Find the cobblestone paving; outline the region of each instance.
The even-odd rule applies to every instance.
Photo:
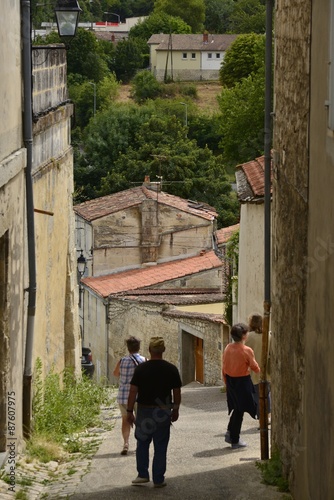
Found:
[[[15,483],[15,493],[9,490],[10,485],[0,478],[0,500],[14,499],[19,493],[19,498],[23,500],[61,499],[68,498],[75,493],[76,487],[80,483],[81,479],[88,471],[93,457],[96,451],[104,439],[108,438],[116,419],[120,418],[118,406],[115,402],[112,406],[105,408],[101,408],[101,427],[88,429],[86,432],[78,434],[76,438],[88,446],[91,450],[84,455],[81,453],[74,453],[70,454],[69,460],[64,463],[59,463],[55,461],[49,462],[45,464],[40,462],[34,461],[29,463],[25,455],[20,455],[16,457]],[[8,465],[5,461],[2,472],[8,470]]]

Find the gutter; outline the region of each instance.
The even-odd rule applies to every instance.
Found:
[[[32,395],[31,384],[32,386],[32,362],[34,329],[36,305],[36,264],[35,241],[34,209],[33,194],[32,167],[32,153],[33,143],[32,120],[32,66],[31,33],[31,19],[30,0],[21,0],[22,44],[23,97],[23,131],[24,143],[27,151],[26,170],[26,199],[27,221],[28,255],[29,276],[28,297],[28,306],[27,323],[25,347],[25,360],[23,378],[23,434],[25,438],[29,438],[31,431]]]

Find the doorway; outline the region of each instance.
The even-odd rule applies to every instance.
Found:
[[[196,381],[204,385],[204,343],[203,339],[187,332],[182,329],[182,381],[184,386],[192,382]]]

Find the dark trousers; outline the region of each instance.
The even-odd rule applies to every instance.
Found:
[[[152,469],[153,483],[160,484],[164,482],[166,469],[167,451],[170,436],[171,418],[171,411],[158,408],[144,408],[138,405],[135,426],[136,424],[135,435],[137,441],[136,456],[138,477],[149,478],[149,451],[150,445],[153,439],[154,452],[153,456]]]
[[[228,426],[228,431],[230,432],[231,444],[235,444],[239,442],[241,428],[243,420],[244,412],[237,409],[233,409],[232,414],[231,414]]]

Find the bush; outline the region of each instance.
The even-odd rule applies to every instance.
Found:
[[[190,85],[185,85],[181,87],[181,94],[195,99],[197,98],[197,90],[196,85],[192,84],[188,84]]]
[[[288,482],[282,475],[282,464],[278,452],[273,452],[270,460],[263,462],[257,462],[256,465],[261,471],[264,484],[272,485],[277,487],[280,492],[289,492],[289,486]]]
[[[148,70],[144,70],[139,72],[138,72],[132,81],[132,89],[131,94],[133,98],[137,103],[141,103],[149,99],[153,99],[157,97],[161,94],[161,86],[152,73]]]
[[[60,375],[51,371],[42,382],[42,364],[40,359],[37,359],[35,371],[33,406],[33,423],[34,435],[45,436],[56,442],[62,442],[66,436],[84,429],[94,424],[100,412],[100,406],[108,401],[108,396],[107,389],[98,385],[86,376],[82,376],[78,381],[74,375],[73,370],[65,369],[62,375],[62,384]]]

